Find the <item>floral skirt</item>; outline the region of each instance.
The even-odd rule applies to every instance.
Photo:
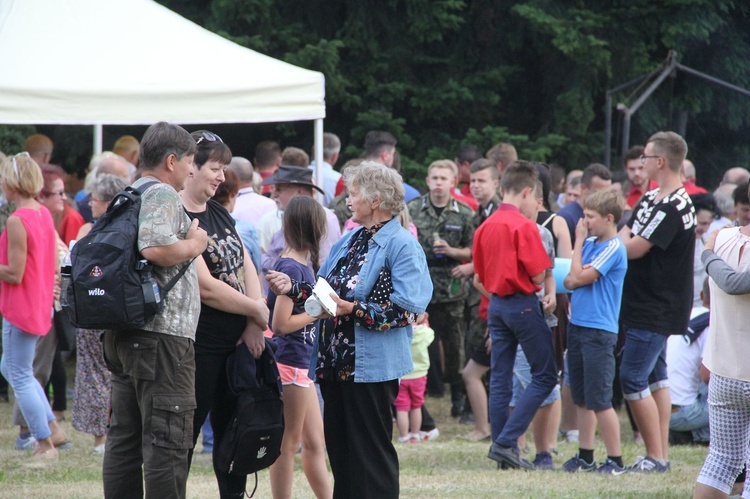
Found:
[[[72,415],[72,425],[76,430],[94,435],[106,435],[109,417],[111,389],[110,378],[110,372],[104,361],[103,354],[103,345],[100,339],[102,331],[98,330],[78,329],[76,334],[77,360],[75,388],[76,395]]]

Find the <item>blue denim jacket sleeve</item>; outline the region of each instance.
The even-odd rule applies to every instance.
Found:
[[[394,303],[411,312],[422,313],[430,301],[432,294],[432,285],[422,248],[410,233],[401,227],[395,218],[383,226],[372,239],[365,262],[360,271],[360,280],[355,291],[355,298],[360,301],[366,301],[376,282],[382,268],[390,269],[394,291],[392,297]],[[355,323],[355,382],[380,382],[399,378],[413,369],[410,348],[412,333],[411,325],[384,331],[369,330]],[[324,277],[330,273],[331,269],[346,252],[352,232],[337,242],[317,275]],[[316,337],[310,374],[314,372],[318,346]]]
[[[427,266],[424,252],[418,242],[411,234],[407,233],[408,237],[403,238],[403,243],[398,246],[389,248],[386,257],[386,268],[390,268],[393,288],[392,301],[405,310],[418,314],[423,314],[432,296],[433,287]]]

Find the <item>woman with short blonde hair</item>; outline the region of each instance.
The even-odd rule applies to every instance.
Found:
[[[345,169],[344,178],[349,194],[347,203],[352,213],[352,221],[362,226],[346,234],[334,245],[318,273],[335,291],[330,295],[336,304],[335,317],[323,315],[315,340],[309,374],[320,386],[326,408],[323,418],[326,445],[334,478],[333,497],[396,498],[399,494],[399,474],[398,455],[392,443],[393,425],[391,407],[398,393],[399,378],[413,369],[410,347],[413,322],[418,314],[423,313],[432,296],[432,285],[423,251],[417,240],[402,226],[398,217],[404,206],[404,189],[402,179],[396,171],[376,162],[367,161]],[[274,293],[288,296],[297,303],[302,303],[311,295],[312,289],[290,279],[286,274],[270,271],[266,279]]]
[[[50,212],[35,199],[44,184],[39,166],[26,152],[4,159],[0,167],[0,176],[6,199],[16,207],[0,237],[0,311],[3,317],[2,337],[3,351],[0,369],[13,389],[21,411],[38,446],[34,453],[35,458],[54,461],[59,457],[51,436],[61,431],[42,387],[34,377],[33,362],[37,341],[50,332],[57,266],[55,228]]]

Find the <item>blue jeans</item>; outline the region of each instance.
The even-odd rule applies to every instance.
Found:
[[[671,414],[669,426],[670,430],[683,431],[690,431],[695,442],[707,443],[710,439],[709,424],[709,411],[707,394],[708,388],[706,384],[702,384],[694,403],[690,405],[680,406],[679,409]]]
[[[51,436],[48,422],[56,420],[42,387],[35,378],[33,372],[33,363],[36,345],[41,336],[29,334],[12,324],[8,320],[4,320],[2,330],[3,352],[0,370],[13,389],[17,402],[33,436],[38,440],[42,440]]]
[[[201,427],[201,431],[203,436],[202,440],[204,452],[208,449],[212,449],[214,445],[214,436],[213,429],[211,425],[210,416],[210,412],[205,421]]]
[[[488,322],[492,344],[489,401],[490,422],[493,440],[503,447],[516,447],[518,438],[525,432],[538,409],[557,384],[557,379],[551,331],[544,319],[537,296],[518,293],[507,297],[492,296],[488,312]],[[518,344],[520,345],[530,365],[532,380],[524,393],[519,399],[513,413],[509,415],[509,404],[512,396],[513,372]]]
[[[620,368],[620,379],[623,395],[626,400],[639,400],[650,396],[653,391],[669,387],[666,364],[666,345],[668,336],[659,334],[651,331],[633,328],[628,328],[622,355],[622,360]]]

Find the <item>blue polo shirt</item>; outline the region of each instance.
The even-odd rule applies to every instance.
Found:
[[[578,326],[599,329],[617,334],[619,329],[618,324],[624,279],[627,271],[627,252],[624,244],[618,235],[610,239],[597,243],[595,237],[588,238],[584,243],[582,250],[582,262],[583,266],[590,265],[602,275],[594,283],[580,287],[574,290],[571,297],[571,315],[570,322]]]

